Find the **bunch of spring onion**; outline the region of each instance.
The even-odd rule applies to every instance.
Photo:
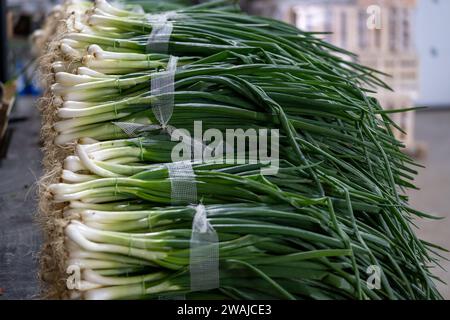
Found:
[[[167,54],[153,53],[148,37],[154,25],[155,15],[123,5],[115,6],[103,0],[99,0],[86,12],[69,16],[67,33],[57,40],[61,60],[53,61],[54,83],[51,88],[54,100],[60,102],[56,111],[58,120],[52,124],[57,133],[55,144],[63,146],[76,143],[74,154],[65,159],[60,182],[49,186],[54,202],[65,204],[67,265],[80,265],[83,271],[81,285],[73,295],[89,299],[154,298],[170,294],[182,294],[190,298],[259,299],[439,299],[429,267],[435,260],[433,245],[417,239],[409,222],[415,216],[428,216],[409,207],[401,188],[414,187],[414,162],[400,151],[401,145],[392,134],[393,123],[374,98],[367,96],[372,92],[366,85],[385,85],[376,78],[376,72],[344,59],[336,54],[349,54],[291,26],[268,19],[243,15],[230,1],[216,1],[179,9],[169,17],[174,26]],[[165,70],[171,54],[180,57],[175,76],[174,110],[169,125],[193,132],[194,121],[202,121],[203,128],[231,129],[280,128],[280,170],[276,176],[262,176],[259,165],[192,162],[198,196],[208,213],[208,220],[219,236],[220,287],[206,292],[190,292],[189,264],[191,227],[197,207],[189,203],[173,203],[168,165],[175,142],[152,131],[144,130],[136,137],[129,137],[118,123],[132,124],[145,128],[159,124],[150,106],[165,96],[152,94],[149,82],[154,74]],[[380,289],[371,291],[367,286],[367,269],[370,265],[382,269]]]
[[[169,53],[178,56],[210,56],[215,53],[226,55],[231,54],[246,61],[251,57],[263,60],[267,63],[285,64],[289,65],[304,64],[311,69],[354,80],[384,85],[374,75],[376,71],[361,66],[334,54],[338,53],[354,57],[350,53],[314,38],[311,34],[302,32],[294,27],[272,20],[256,17],[251,17],[225,9],[234,8],[228,0],[217,0],[178,10],[168,17],[174,28],[169,41]],[[144,66],[152,58],[147,55],[152,49],[148,42],[148,37],[155,22],[155,17],[146,13],[133,12],[117,9],[104,0],[97,0],[93,9],[81,17],[75,16],[74,21],[68,22],[70,26],[69,31],[61,41],[61,50],[69,56],[81,58],[89,45],[94,44],[101,46],[103,50],[115,52],[115,55],[106,55],[103,68],[107,70],[114,59],[138,61]]]
[[[356,295],[363,298],[403,298],[389,291],[373,294],[358,277],[346,277],[340,268],[352,268],[358,275],[358,264],[365,265],[375,258],[381,246],[392,259],[394,265],[402,261],[395,261],[395,245],[389,237],[354,218],[353,209],[379,214],[379,203],[374,200],[371,204],[354,202],[349,206],[338,199],[306,199],[298,194],[280,190],[294,188],[300,181],[304,168],[282,168],[277,184],[262,180],[254,169],[248,166],[221,166],[209,164],[194,164],[198,193],[205,203],[221,203],[207,206],[209,221],[219,233],[220,247],[221,278],[227,283],[225,291],[213,293],[228,298],[349,298]],[[150,165],[145,168],[136,168],[141,172],[127,177],[124,170],[127,166],[131,175],[133,165],[108,166],[103,162],[96,162],[105,172],[106,177],[116,174],[116,178],[102,178],[98,175],[82,182],[62,183],[51,187],[57,201],[72,201],[64,215],[73,220],[66,229],[70,250],[69,263],[81,266],[85,271],[80,294],[87,298],[112,298],[157,297],[162,294],[189,294],[189,253],[190,229],[195,211],[194,206],[158,208],[171,201],[167,169],[162,165]],[[313,269],[297,270],[299,279],[289,270],[303,267],[299,261],[335,256],[345,259],[345,264],[337,268],[325,260],[319,259],[317,267],[322,269],[317,276]],[[67,163],[66,168],[86,172],[90,159],[80,155],[76,165]],[[290,280],[297,281],[299,285],[286,290],[276,285]],[[83,146],[95,154],[104,143]],[[321,295],[313,288],[318,285],[328,287]],[[238,279],[233,279],[234,269],[243,269]],[[84,190],[95,190],[99,193],[83,194]],[[389,271],[390,266],[384,266],[385,261],[381,260],[382,267]],[[349,213],[337,216],[335,210]],[[406,286],[408,282],[399,281],[398,286]],[[115,258],[104,253],[119,253]],[[255,283],[262,286],[251,292]],[[289,180],[295,173],[299,179]],[[354,261],[351,257],[354,252],[358,253]],[[106,205],[111,196],[115,201]],[[159,266],[165,272],[155,272]],[[134,259],[120,257],[120,253]],[[255,275],[264,275],[260,280]],[[235,204],[223,205],[231,201]],[[268,279],[276,279],[275,284]]]
[[[353,287],[359,279],[342,271],[352,268],[351,251],[366,252],[356,241],[350,249],[334,238],[336,230],[308,212],[308,207],[296,212],[290,206],[277,205],[236,203],[207,206],[210,224],[217,230],[220,240],[220,270],[221,288],[208,293],[206,297],[254,299],[352,298],[355,294]],[[67,213],[69,218],[77,219],[66,228],[70,248],[70,263],[81,265],[84,269],[81,295],[87,299],[156,298],[163,294],[186,294],[188,298],[205,297],[205,293],[191,293],[188,268],[189,263],[191,223],[196,210],[192,207],[149,208],[145,210],[121,211],[107,211],[113,208],[91,207],[83,203],[74,202]],[[376,299],[387,293],[376,294],[361,285],[359,295]]]

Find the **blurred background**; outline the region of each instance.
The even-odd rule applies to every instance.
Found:
[[[398,131],[396,136],[406,144],[405,151],[414,157],[424,168],[418,168],[417,186],[421,189],[408,191],[413,207],[446,219],[417,221],[418,234],[426,240],[450,249],[450,36],[450,1],[446,0],[241,0],[241,7],[249,13],[271,17],[293,24],[305,31],[313,32],[331,43],[358,54],[361,63],[389,74],[384,79],[395,91],[381,90],[377,95],[385,109],[402,109],[414,107],[427,107],[419,110],[394,114],[393,117],[406,133]],[[40,244],[40,232],[33,219],[36,205],[36,182],[40,174],[41,157],[39,139],[40,118],[34,103],[41,93],[39,81],[32,58],[32,49],[28,38],[40,25],[51,8],[60,1],[42,0],[0,0],[0,21],[1,25],[0,44],[1,59],[0,68],[1,93],[0,124],[0,298],[37,298],[38,284],[36,276],[37,254]],[[437,266],[435,274],[450,284],[450,274]],[[450,299],[450,286],[442,283],[438,285],[445,298]],[[450,271],[450,262],[442,260],[441,265]]]

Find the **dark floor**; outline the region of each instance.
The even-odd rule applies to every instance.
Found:
[[[34,222],[34,217],[36,210],[36,182],[41,173],[40,161],[41,157],[38,142],[38,138],[40,122],[38,114],[33,105],[33,100],[21,98],[18,103],[12,115],[13,119],[21,120],[10,125],[14,129],[7,159],[0,162],[0,299],[29,299],[38,298],[39,288],[37,277],[37,254],[41,243],[40,230]],[[417,115],[417,129],[416,136],[417,140],[426,146],[427,154],[421,161],[428,168],[421,170],[416,182],[423,190],[410,192],[412,205],[416,208],[448,218],[442,221],[419,221],[419,235],[423,238],[441,245],[450,248],[450,110],[440,112],[432,111],[422,112]],[[440,290],[446,298],[450,300],[450,287],[446,285],[439,285]],[[438,269],[435,273],[450,284],[450,274]],[[450,262],[442,262],[446,269],[450,270]]]
[[[440,245],[450,250],[450,109],[440,111],[431,111],[419,112],[417,116],[416,135],[416,141],[423,143],[426,149],[426,155],[418,161],[427,167],[420,170],[416,183],[422,190],[409,192],[411,199],[411,203],[413,207],[423,211],[446,218],[440,221],[424,220],[418,221],[419,230],[418,231],[419,236],[426,240]],[[450,273],[437,268],[435,274],[450,284]],[[440,284],[439,289],[446,299],[450,299],[450,286],[446,284]],[[450,262],[446,261],[440,261],[446,270],[450,271]],[[446,258],[450,258],[449,254]]]
[[[39,134],[40,120],[32,99],[24,98],[18,100],[11,116],[14,121],[10,127],[13,131],[7,158],[0,161],[0,291],[4,293],[0,295],[0,299],[30,299],[37,298],[39,291],[39,285],[37,277],[37,255],[41,241],[39,227],[34,223],[36,209],[36,182],[41,173],[41,154],[39,148]]]

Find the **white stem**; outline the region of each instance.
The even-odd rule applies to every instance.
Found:
[[[127,11],[118,9],[114,7],[106,1],[104,0],[96,0],[95,3],[95,7],[110,15],[121,17],[121,16],[126,17],[124,16],[129,16],[131,13]]]
[[[63,95],[68,92],[67,88],[64,86],[58,83],[56,83],[52,85],[51,88],[53,94],[62,96]]]
[[[83,182],[92,181],[101,178],[101,177],[94,175],[78,174],[68,170],[63,170],[62,177],[63,181],[67,183],[79,183]]]
[[[82,224],[75,225],[76,221],[74,221],[66,227],[65,232],[70,239],[75,242],[81,247],[86,250],[97,252],[104,252],[109,253],[122,254],[128,256],[132,256],[143,259],[149,261],[155,261],[163,258],[167,255],[165,253],[161,252],[152,251],[139,249],[131,247],[126,247],[117,245],[97,243],[90,241],[80,232],[85,231],[82,233],[86,234],[86,228],[82,228]]]
[[[65,72],[59,72],[55,74],[55,81],[65,86],[73,86],[79,84],[87,83],[102,80],[101,78],[96,78],[89,76],[73,74]]]
[[[124,112],[118,113],[110,112],[106,112],[102,114],[98,114],[94,116],[77,117],[70,119],[59,121],[54,124],[54,128],[59,132],[70,132],[77,131],[79,127],[83,127],[87,125],[96,124],[107,121],[116,120],[128,116],[131,112]]]
[[[100,261],[111,262],[115,263],[115,265],[109,265],[105,264],[104,266],[107,268],[119,267],[122,268],[139,267],[144,266],[151,266],[152,264],[148,262],[138,259],[115,254],[103,253],[96,252],[86,251],[77,246],[78,247],[67,248],[69,253],[69,258],[74,260],[81,259],[88,259]]]
[[[118,286],[112,286],[112,287],[96,289],[85,292],[84,298],[88,300],[109,300],[125,298],[130,297],[137,297],[141,296],[145,294],[145,290],[143,288],[141,284],[134,284],[136,285]]]
[[[84,166],[90,170],[91,172],[103,177],[116,177],[121,176],[115,173],[102,168],[96,165],[90,158],[82,145],[77,145],[76,150],[77,154],[79,157]]]
[[[87,52],[89,56],[94,56],[94,58],[96,54],[101,56],[103,50],[100,46],[96,44],[92,44],[87,48]]]
[[[65,38],[61,40],[61,44],[64,44],[74,49],[79,50],[86,48],[84,47],[86,46],[82,43],[76,40],[68,39]]]
[[[111,59],[112,60],[135,61],[147,61],[147,55],[145,54],[134,53],[112,52],[103,50],[100,46],[94,44],[89,46],[87,51],[89,55],[96,59],[101,60]]]
[[[141,161],[141,158],[137,157],[119,157],[121,158],[117,158],[108,160],[108,162],[112,163],[113,164],[123,164],[136,163]]]
[[[86,152],[90,153],[93,152],[101,150],[106,149],[123,146],[127,146],[128,144],[128,140],[124,139],[121,139],[117,140],[113,140],[101,142],[97,141],[93,142],[90,144],[86,143],[85,148]]]
[[[138,220],[147,217],[152,214],[153,211],[111,211],[89,210],[84,210],[79,212],[85,221],[97,221],[107,223]]]
[[[67,260],[68,265],[80,266],[78,267],[81,269],[99,269],[97,270],[106,269],[127,268],[131,268],[136,267],[136,265],[123,263],[114,261],[103,260],[78,258],[71,258]]]
[[[77,50],[65,43],[61,43],[60,48],[61,52],[68,57],[72,59],[80,59],[82,58],[82,54]]]
[[[64,72],[66,71],[66,66],[63,62],[59,61],[52,63],[51,68],[53,73]]]
[[[74,156],[68,156],[64,161],[64,169],[69,170],[73,172],[86,171],[87,169],[82,163],[79,158],[80,157]]]
[[[102,285],[81,280],[78,285],[78,287],[77,289],[82,292],[100,288],[102,287]]]
[[[111,196],[93,196],[95,197],[86,196],[83,198],[81,200],[86,203],[91,204],[103,204],[109,202],[124,200],[128,200],[131,198],[130,197],[125,195],[121,196],[117,195],[113,195]],[[66,201],[61,201],[64,202]]]
[[[88,91],[84,91],[74,92],[74,87],[72,87],[66,94],[62,95],[64,100],[66,101],[70,100],[79,101],[88,101],[92,99],[97,98],[100,96],[110,95],[119,93],[118,92],[118,90],[113,88],[111,89],[100,89]]]
[[[92,159],[95,160],[102,161],[120,157],[125,156],[139,158],[141,154],[141,149],[137,147],[133,147],[127,146],[125,147],[120,147],[96,151],[92,153],[91,154]]]
[[[88,146],[99,143],[99,141],[92,138],[87,137],[85,138],[81,138],[79,141],[80,144]]]
[[[75,109],[83,109],[91,107],[95,105],[96,105],[96,103],[88,102],[70,101],[65,101],[63,104],[62,108]]]
[[[108,78],[112,76],[110,76],[94,70],[90,68],[86,67],[80,67],[77,69],[77,73],[80,75],[85,75],[94,77],[99,78]]]
[[[70,208],[82,209],[92,210],[109,211],[121,211],[138,210],[142,210],[144,206],[140,205],[134,205],[127,202],[121,203],[115,205],[101,204],[90,204],[83,202],[77,201],[73,201],[71,202],[70,203]]]
[[[148,275],[129,277],[107,277],[103,276],[92,270],[83,270],[83,277],[85,280],[105,286],[121,285],[134,284],[142,283],[146,281],[153,281],[164,278],[167,274],[162,272],[149,274]]]

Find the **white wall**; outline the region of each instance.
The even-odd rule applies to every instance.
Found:
[[[416,32],[416,44],[420,59],[420,94],[417,104],[432,107],[445,106],[450,107],[450,0],[418,0]],[[437,55],[432,55],[433,47]]]

